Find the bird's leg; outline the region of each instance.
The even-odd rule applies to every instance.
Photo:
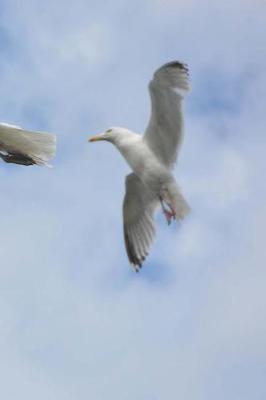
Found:
[[[171,204],[172,203],[166,202],[167,206],[170,208],[172,217],[174,219],[176,219],[176,212],[173,208]]]
[[[165,206],[163,198],[160,195],[159,197],[162,209],[163,212],[167,221],[167,224],[170,225],[172,221],[172,218],[175,219],[175,214],[171,206],[169,204],[169,207],[171,211],[168,210]]]

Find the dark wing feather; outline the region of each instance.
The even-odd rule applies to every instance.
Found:
[[[137,273],[141,267],[143,262],[148,254],[149,249],[155,236],[155,229],[153,215],[158,204],[158,200],[155,194],[146,187],[134,173],[132,173],[126,176],[126,193],[124,198],[123,209],[124,231],[124,236],[126,249],[129,260],[132,264]]]

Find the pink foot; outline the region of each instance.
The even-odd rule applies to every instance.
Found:
[[[172,219],[174,219],[176,218],[176,214],[171,205],[167,203],[167,205],[170,209],[169,211],[165,206],[163,199],[160,196],[161,207],[162,205],[162,210],[164,214],[167,221],[167,224],[170,225],[172,221]]]
[[[165,209],[164,208],[163,212],[166,218],[168,225],[170,225],[172,221],[172,219],[175,219],[175,215],[174,213],[169,211]]]

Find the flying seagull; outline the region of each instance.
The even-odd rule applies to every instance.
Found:
[[[25,130],[18,126],[5,123],[0,123],[0,158],[7,163],[12,163],[24,165],[44,165],[49,166],[48,162],[55,156],[56,146],[56,136],[46,133],[36,132]]]
[[[136,272],[141,268],[155,235],[154,214],[160,204],[168,224],[174,219],[181,220],[188,214],[189,207],[181,192],[172,172],[183,137],[183,116],[182,105],[183,99],[189,90],[189,74],[187,65],[178,61],[174,61],[166,64],[156,70],[149,86],[151,101],[151,116],[145,132],[143,136],[121,127],[113,127],[98,135],[88,138],[90,142],[105,140],[115,145],[130,166],[133,172],[126,176],[126,192],[123,205],[124,238],[128,257]]]

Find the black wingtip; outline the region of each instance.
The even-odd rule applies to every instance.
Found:
[[[130,259],[130,256],[129,259],[130,263],[132,264],[134,269],[137,273],[141,270],[143,266],[143,262],[145,261],[147,256],[149,256],[147,255],[150,253],[146,252],[144,257],[143,255],[140,260],[135,254],[134,259]]]
[[[145,260],[148,253],[140,257],[139,258],[135,251],[135,250],[131,244],[130,240],[127,233],[125,229],[124,230],[124,235],[126,247],[128,258],[133,267],[136,272],[139,272],[142,267],[142,265]]]
[[[173,61],[168,63],[167,63],[162,66],[163,69],[164,67],[171,68],[178,68],[186,72],[187,73],[189,73],[188,65],[185,63],[178,61]]]
[[[0,157],[7,163],[11,163],[16,164],[28,166],[31,165],[35,165],[36,163],[32,158],[26,155],[18,153],[12,153],[4,154],[0,153]]]

